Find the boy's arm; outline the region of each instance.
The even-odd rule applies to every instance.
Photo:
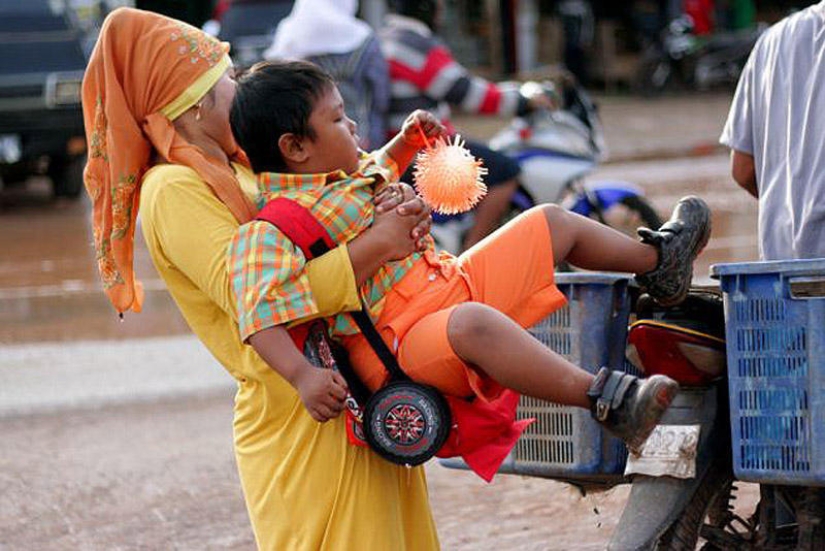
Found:
[[[261,330],[249,337],[249,343],[267,364],[284,378],[297,390],[306,409],[315,420],[323,422],[336,417],[342,412],[347,392],[347,385],[340,373],[331,369],[324,369],[313,366],[297,348],[286,329],[280,325]]]
[[[437,138],[445,135],[446,129],[433,114],[423,110],[415,110],[405,121],[401,131],[392,138],[379,152],[388,156],[397,164],[400,173],[404,173],[420,149],[432,144]]]

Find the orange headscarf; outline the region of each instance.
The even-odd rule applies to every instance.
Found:
[[[142,287],[133,273],[134,236],[141,180],[149,165],[153,149],[167,162],[189,166],[198,173],[239,222],[243,223],[254,217],[255,208],[243,193],[231,167],[205,155],[203,151],[187,142],[176,132],[171,120],[200,100],[229,67],[228,46],[189,25],[154,13],[121,7],[112,12],[105,20],[84,77],[82,95],[85,128],[89,150],[84,182],[93,203],[94,240],[98,265],[106,293],[119,313],[131,309],[139,313],[142,302]],[[234,158],[241,161],[245,159],[239,149]]]

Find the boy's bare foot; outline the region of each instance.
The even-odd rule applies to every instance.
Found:
[[[708,242],[711,231],[710,209],[700,197],[688,196],[678,202],[670,219],[657,230],[641,227],[638,232],[643,242],[655,246],[659,252],[658,266],[652,271],[636,276],[636,280],[643,289],[654,298],[656,302],[663,306],[670,306],[678,304],[686,298],[692,280],[693,262]]]
[[[679,386],[674,380],[662,375],[655,375],[644,379],[619,371],[612,371],[604,367],[598,372],[588,392],[592,404],[591,411],[594,417],[598,421],[611,433],[625,442],[631,452],[638,454],[646,440],[656,426],[678,392]]]

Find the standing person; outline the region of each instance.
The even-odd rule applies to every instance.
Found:
[[[258,188],[244,156],[235,143],[229,125],[229,109],[236,90],[227,46],[186,24],[151,12],[121,8],[106,17],[83,81],[83,109],[90,154],[84,180],[93,202],[94,239],[103,286],[118,312],[139,311],[143,297],[132,270],[134,232],[140,207],[143,234],[157,269],[191,329],[237,382],[233,425],[236,460],[257,543],[260,549],[375,549],[430,550],[438,548],[423,470],[393,466],[369,451],[348,445],[344,419],[321,425],[308,416],[295,390],[239,338],[225,258],[227,249],[240,224],[255,216]],[[377,216],[371,234],[337,248],[309,264],[309,295],[321,315],[359,307],[356,284],[371,276],[386,260],[405,257],[417,247],[410,233],[419,218],[390,212]],[[401,205],[411,212],[422,211],[419,200]],[[414,231],[426,230],[426,219]]]
[[[742,73],[720,141],[732,149],[732,177],[739,185],[759,201],[758,226],[760,257],[764,260],[795,259],[825,257],[825,157],[821,152],[822,137],[825,133],[825,117],[822,110],[825,101],[825,3],[819,3],[784,19],[765,32],[757,42]]]
[[[736,183],[758,200],[758,230],[760,258],[766,260],[825,258],[825,157],[822,153],[822,138],[825,134],[825,116],[822,109],[825,100],[825,2],[820,2],[780,21],[763,34],[756,44],[742,74],[719,142],[731,148],[731,173]],[[796,519],[810,518],[804,509],[814,507],[813,518],[822,519],[825,491],[820,488],[803,488]],[[797,549],[810,549],[812,541],[821,541],[825,527],[821,522],[800,522]]]
[[[389,64],[391,84],[391,98],[389,112],[389,134],[397,134],[408,114],[419,108],[434,112],[451,134],[456,133],[451,121],[451,105],[465,112],[489,115],[523,115],[533,109],[551,106],[550,100],[542,95],[527,99],[515,88],[503,87],[472,74],[454,59],[449,49],[436,34],[442,0],[393,0],[390,5],[393,12],[386,17],[384,26],[379,34],[382,50]],[[476,206],[474,224],[465,237],[463,248],[467,249],[495,229],[508,209],[512,197],[517,188],[520,168],[516,161],[473,140],[466,140],[466,146],[475,157],[481,159],[488,171],[485,181],[489,189],[487,196]]]
[[[361,138],[360,148],[367,150],[378,148],[385,142],[387,130],[387,115],[390,98],[390,83],[387,65],[374,32],[367,23],[357,18],[358,0],[296,0],[291,14],[278,25],[272,45],[264,54],[265,59],[295,59],[311,61],[325,70],[335,78],[348,107],[350,117],[358,124]]]

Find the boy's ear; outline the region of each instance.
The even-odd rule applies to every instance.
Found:
[[[294,163],[302,163],[306,161],[309,156],[309,152],[305,146],[303,138],[293,133],[286,133],[281,135],[278,141],[278,146],[284,160]]]

